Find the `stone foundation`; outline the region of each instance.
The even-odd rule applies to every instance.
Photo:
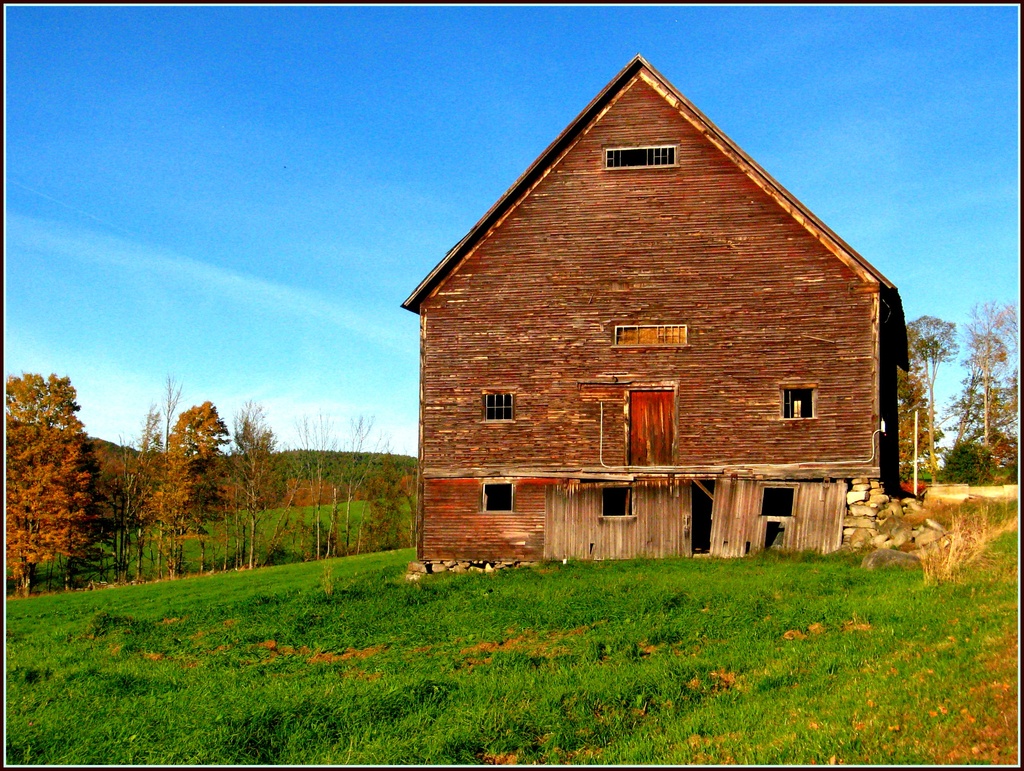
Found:
[[[479,572],[491,573],[499,570],[518,567],[530,567],[539,563],[532,561],[506,560],[424,560],[409,563],[406,575],[407,580],[416,581],[426,575],[449,572],[456,573]]]

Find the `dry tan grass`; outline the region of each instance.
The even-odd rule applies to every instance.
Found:
[[[333,595],[334,587],[334,583],[332,566],[330,562],[325,561],[320,581],[321,587],[327,597],[331,597]]]
[[[935,548],[922,556],[922,564],[926,580],[935,583],[960,581],[969,567],[982,559],[989,543],[1004,533],[1018,530],[1017,516],[1006,518],[1004,508],[983,504],[979,505],[966,505],[951,513],[951,520],[947,536],[940,541]]]

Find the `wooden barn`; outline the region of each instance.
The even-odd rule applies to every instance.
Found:
[[[896,367],[907,368],[906,326],[897,288],[760,167],[639,55],[611,81],[417,287],[402,306],[421,317],[419,557],[421,561],[475,560],[606,559],[702,554],[740,556],[771,547],[828,552],[839,548],[848,504],[873,480],[897,485]]]

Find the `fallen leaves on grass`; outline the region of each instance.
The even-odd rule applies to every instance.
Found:
[[[985,664],[987,670],[997,675],[996,679],[983,681],[971,688],[971,708],[963,707],[959,711],[960,720],[940,722],[935,736],[933,756],[936,761],[945,763],[986,762],[991,764],[1014,766],[1018,765],[1019,752],[1017,675],[1019,666],[1018,639],[1016,632],[1009,632]],[[950,711],[941,705],[937,709],[944,715]]]
[[[559,644],[565,637],[578,635],[583,633],[584,629],[572,629],[567,632],[550,632],[539,634],[529,629],[514,637],[511,637],[499,642],[491,641],[483,641],[459,650],[462,655],[501,652],[515,650],[524,652],[530,655],[551,658],[570,653],[569,649]]]
[[[737,679],[736,674],[723,670],[721,671],[713,671],[709,674],[715,681],[715,685],[714,690],[719,691],[727,690],[735,686]]]
[[[808,636],[799,630],[795,629],[787,630],[783,635],[784,640],[804,640]]]
[[[517,753],[498,753],[494,754],[485,752],[477,756],[483,764],[492,765],[516,765],[518,760]]]
[[[311,664],[334,663],[342,660],[342,656],[331,652],[318,652],[308,659],[307,663]]]
[[[308,663],[312,664],[327,663],[332,663],[354,659],[364,659],[382,652],[387,649],[386,645],[381,644],[362,649],[349,648],[343,653],[339,654],[331,652],[318,652],[308,659]],[[305,654],[310,651],[304,646],[298,652]]]

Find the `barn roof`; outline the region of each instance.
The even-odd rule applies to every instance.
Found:
[[[741,149],[638,53],[539,156],[476,224],[445,256],[423,280],[403,304],[403,308],[418,313],[421,303],[528,193],[573,144],[583,131],[606,111],[619,95],[637,78],[641,78],[662,95],[687,120],[822,243],[866,282],[876,283],[895,291],[895,286],[879,271],[835,233]]]

